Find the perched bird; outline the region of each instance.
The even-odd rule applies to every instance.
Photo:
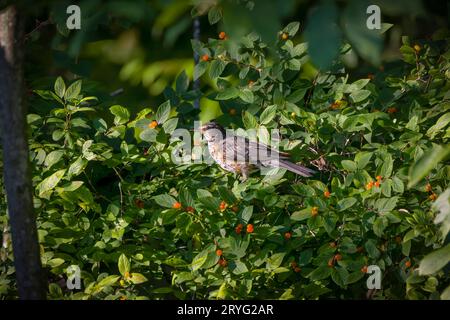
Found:
[[[244,180],[248,178],[250,170],[254,167],[283,168],[295,173],[304,177],[311,177],[315,171],[288,161],[289,154],[275,150],[262,143],[251,141],[245,137],[229,134],[227,135],[225,129],[214,121],[211,121],[200,127],[200,131],[203,135],[208,145],[208,149],[211,156],[224,170],[235,173],[241,174]]]

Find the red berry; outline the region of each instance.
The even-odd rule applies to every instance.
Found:
[[[173,208],[176,209],[180,209],[182,206],[180,202],[176,202],[173,204]]]
[[[155,120],[154,120],[147,126],[152,129],[158,126],[158,122]]]
[[[252,224],[248,224],[246,228],[247,233],[253,233],[254,231],[254,226]]]
[[[195,209],[193,207],[189,206],[186,208],[186,211],[191,213],[195,212]]]

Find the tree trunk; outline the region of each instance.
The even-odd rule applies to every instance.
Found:
[[[26,112],[23,99],[23,44],[24,40],[23,19],[15,6],[11,5],[0,13],[0,114],[4,169],[4,182],[6,191],[10,226],[11,230],[15,268],[19,298],[24,299],[45,299],[47,292],[42,270],[36,224],[36,219],[33,206],[32,189],[29,160],[29,154],[26,133]]]

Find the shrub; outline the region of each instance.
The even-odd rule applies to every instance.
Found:
[[[86,96],[80,79],[69,86],[59,77],[51,90],[35,90],[36,96],[32,102],[43,106],[41,114],[28,114],[35,200],[43,265],[48,272],[50,297],[57,299],[126,299],[159,298],[242,299],[361,298],[367,296],[367,267],[374,264],[382,270],[382,289],[375,292],[375,298],[398,299],[438,298],[448,284],[449,276],[440,269],[446,265],[449,245],[443,246],[449,229],[448,186],[450,167],[444,160],[449,152],[449,76],[450,58],[448,42],[442,41],[415,44],[404,38],[401,50],[405,62],[386,66],[373,74],[359,79],[351,79],[339,59],[329,72],[318,72],[309,78],[301,72],[309,60],[306,43],[295,43],[291,40],[299,26],[294,23],[281,30],[274,52],[255,34],[246,35],[239,46],[224,37],[203,42],[193,41],[193,49],[203,58],[195,69],[194,78],[206,75],[217,84],[217,90],[203,94],[220,103],[223,114],[217,120],[227,127],[258,129],[263,140],[269,130],[279,128],[281,135],[280,148],[290,153],[295,161],[314,166],[319,173],[309,180],[284,172],[274,177],[252,176],[244,182],[213,165],[201,163],[173,164],[170,156],[180,143],[170,138],[175,128],[191,128],[198,113],[191,103],[204,93],[192,89],[186,73],[181,73],[174,86],[165,90],[166,101],[155,110],[147,108],[132,116],[125,106],[114,105],[102,116],[102,104],[94,96]],[[1,273],[0,294],[14,296],[11,248],[2,248],[2,259],[7,261]],[[78,265],[82,271],[82,290],[70,291],[64,285],[69,265]],[[426,254],[441,246],[437,251],[420,264]],[[342,56],[349,52],[350,45],[341,48]],[[4,214],[0,221],[6,225]]]

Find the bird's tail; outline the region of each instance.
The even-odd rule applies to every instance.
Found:
[[[305,177],[311,177],[315,172],[314,170],[301,166],[285,160],[279,160],[279,167],[284,168],[292,172],[302,176]]]

